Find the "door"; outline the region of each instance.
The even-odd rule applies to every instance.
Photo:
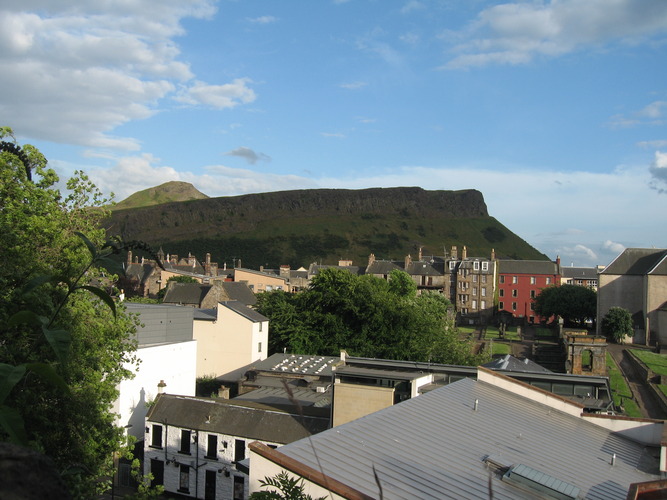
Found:
[[[153,475],[153,479],[150,486],[163,485],[164,483],[164,461],[156,459],[151,459],[151,474]]]
[[[204,500],[215,500],[216,496],[216,471],[208,470],[207,469],[205,477],[205,493]]]

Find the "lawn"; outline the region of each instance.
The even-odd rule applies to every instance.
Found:
[[[635,355],[657,375],[667,375],[667,355],[663,355],[640,349],[632,349],[631,352]]]
[[[640,409],[633,399],[629,388],[622,374],[610,354],[608,352],[606,356],[606,361],[614,403],[618,406],[623,406],[625,414],[630,417],[641,418],[642,416]]]
[[[503,355],[510,354],[510,345],[503,343],[497,342],[493,342],[492,345],[492,350],[491,355]]]
[[[474,326],[458,326],[457,328],[460,334],[467,334],[469,335],[478,331],[478,327]]]
[[[556,335],[552,329],[551,328],[537,327],[535,329],[535,337],[538,338],[554,338]]]
[[[495,340],[500,338],[500,333],[497,327],[490,326],[486,328],[486,333],[484,337],[485,340]],[[504,339],[507,340],[520,340],[519,334],[517,332],[517,327],[512,326],[506,328]]]

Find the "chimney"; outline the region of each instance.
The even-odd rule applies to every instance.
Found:
[[[467,247],[464,245],[462,249],[462,257],[461,255],[462,260],[465,260],[467,257]]]
[[[453,245],[451,248],[451,258],[454,260],[458,260],[458,253],[457,246]]]
[[[375,256],[372,252],[369,257],[368,264],[368,266],[372,265],[375,261]]]
[[[262,265],[259,266],[259,271],[262,272],[264,272],[264,266]]]
[[[211,263],[211,255],[210,253],[206,253],[206,256],[205,261],[207,265],[210,265]]]
[[[495,249],[492,249],[491,252],[491,260],[493,261],[497,260],[496,259]]]
[[[157,386],[158,388],[158,394],[162,394],[164,390],[164,386],[165,388],[167,384],[163,381],[165,380],[160,380],[160,381]]]
[[[409,267],[412,262],[411,255],[408,254],[405,258],[405,262],[404,267],[405,265],[405,270],[407,271]]]
[[[127,265],[130,266],[128,265],[132,264],[132,252],[133,251],[129,250],[127,256]]]
[[[556,261],[556,265],[559,266],[560,266],[560,256],[557,256]]]
[[[422,251],[422,247],[420,245],[418,255],[418,261],[422,261],[423,259]]]
[[[289,277],[291,268],[290,265],[281,265],[280,268],[280,276],[283,277]]]

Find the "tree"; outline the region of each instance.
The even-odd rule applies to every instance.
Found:
[[[133,335],[138,324],[97,285],[106,279],[100,265],[109,263],[108,254],[120,248],[113,243],[104,247],[104,233],[98,222],[104,211],[90,208],[106,203],[85,175],[79,171],[67,184],[70,194],[65,198],[55,186],[59,178],[36,148],[17,145],[10,128],[0,128],[0,139],[4,139],[0,155],[0,265],[0,356],[0,439],[28,444],[50,456],[56,463],[75,498],[92,498],[108,485],[101,479],[111,475],[112,457],[124,444],[123,430],[116,427],[111,405],[118,398],[117,384],[132,373],[126,367],[136,362]]]
[[[459,340],[449,302],[440,294],[416,294],[416,287],[409,275],[401,271],[392,272],[389,281],[368,275],[357,276],[343,269],[332,268],[321,271],[311,282],[309,288],[297,294],[289,294],[279,290],[260,294],[258,298],[258,311],[270,319],[269,344],[270,352],[281,352],[285,350],[295,353],[323,355],[338,355],[342,349],[355,356],[460,364],[475,364],[482,361],[483,356],[474,355],[471,343]]]
[[[607,337],[612,339],[616,342],[622,342],[626,336],[632,336],[634,333],[632,317],[629,311],[621,307],[611,307],[607,313],[602,319],[601,330]]]
[[[534,311],[541,316],[548,318],[555,316],[561,316],[566,324],[575,323],[583,326],[587,320],[591,320],[595,318],[596,314],[597,295],[595,291],[586,287],[566,284],[559,286],[552,286],[542,289],[534,300]]]
[[[260,478],[260,483],[263,488],[269,488],[263,491],[256,492],[250,495],[250,500],[314,500],[311,496],[305,493],[304,480],[295,478],[288,475],[286,471],[282,471],[272,477],[265,477],[262,481]],[[321,497],[316,500],[323,500],[328,497]]]

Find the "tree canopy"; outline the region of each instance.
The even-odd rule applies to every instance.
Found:
[[[621,342],[626,336],[631,336],[634,334],[632,317],[629,311],[621,307],[611,307],[607,313],[602,319],[601,326],[602,333],[609,338],[617,342]]]
[[[104,243],[104,234],[97,222],[104,213],[89,208],[106,202],[84,174],[78,171],[68,183],[69,195],[64,196],[56,186],[58,178],[37,149],[28,145],[18,147],[9,128],[0,128],[0,138],[14,147],[3,147],[0,153],[0,262],[0,331],[3,341],[0,345],[0,438],[28,444],[54,459],[75,498],[93,498],[106,487],[103,476],[110,476],[113,453],[121,449],[125,439],[122,429],[116,428],[111,406],[118,397],[117,386],[122,379],[132,375],[127,367],[136,361],[133,337],[137,324],[96,285],[105,279],[98,266],[104,254],[96,252]]]
[[[583,326],[587,320],[592,320],[596,317],[597,295],[595,291],[589,288],[582,286],[565,284],[560,286],[552,286],[542,289],[534,300],[534,311],[541,316],[548,318],[552,316],[561,316],[566,324],[575,323]]]
[[[484,356],[474,355],[472,343],[459,340],[449,302],[439,293],[416,295],[416,286],[409,276],[401,271],[393,271],[388,281],[368,275],[357,276],[343,269],[331,268],[322,271],[313,279],[308,289],[296,294],[289,294],[279,290],[263,293],[258,296],[258,311],[270,319],[269,348],[271,353],[285,350],[295,353],[327,355],[338,355],[342,349],[355,356],[459,364],[477,364]]]

